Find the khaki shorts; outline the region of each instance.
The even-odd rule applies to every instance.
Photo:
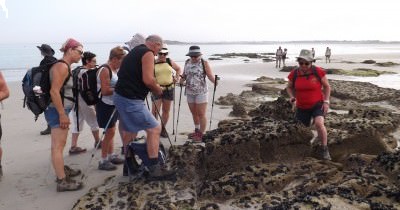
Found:
[[[193,103],[198,104],[207,103],[208,101],[208,95],[206,92],[205,94],[193,95],[187,95],[187,102],[189,103]]]

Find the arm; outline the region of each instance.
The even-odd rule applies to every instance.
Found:
[[[295,98],[294,91],[292,87],[293,86],[293,82],[290,80],[289,80],[287,85],[286,90],[289,96],[291,104],[292,103],[294,103],[296,99]]]
[[[322,90],[323,89],[324,102],[323,107],[325,115],[326,114],[329,108],[330,103],[329,98],[330,100],[330,95],[331,89],[327,79],[325,75],[324,77],[321,78],[322,88],[323,86]]]
[[[60,128],[65,129],[67,129],[70,123],[69,119],[65,112],[60,92],[69,73],[68,72],[69,70],[65,63],[60,62],[55,64],[54,65],[51,69],[52,77],[50,93],[52,102],[54,105],[59,115],[60,124]]]
[[[216,81],[215,80],[215,75],[214,75],[208,62],[209,61],[204,61],[206,74],[209,80],[213,83],[217,85]]]
[[[160,95],[162,94],[162,90],[160,86],[158,85],[154,76],[154,54],[153,56],[152,52],[147,52],[142,58],[142,78],[145,85],[156,95]]]
[[[100,74],[99,79],[100,77],[101,94],[104,96],[108,96],[113,94],[114,90],[115,89],[111,87],[110,82],[110,72],[108,68],[104,67],[103,67],[100,72]]]
[[[2,72],[0,72],[0,101],[1,101],[9,97],[9,89],[5,80],[3,76]]]
[[[176,72],[175,79],[174,77],[175,84],[177,81],[178,83],[182,74],[182,70],[179,65],[178,65],[173,61],[171,60],[172,67]]]

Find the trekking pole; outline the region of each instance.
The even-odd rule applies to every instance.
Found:
[[[172,135],[175,135],[175,103],[176,105],[175,98],[175,83],[174,81],[173,92],[173,128]]]
[[[217,80],[221,79],[217,76],[219,75],[215,75],[214,86],[213,94],[212,103],[211,113],[210,117],[209,130],[211,130],[211,126],[213,113],[214,101],[215,97],[216,87]]]
[[[152,97],[151,98],[156,111],[158,116],[160,119],[162,126],[162,128],[164,128],[167,134],[167,137],[169,141],[171,146],[172,146],[172,143],[169,135],[165,128],[165,125],[163,120],[161,116],[158,108],[153,99],[154,98],[152,92],[151,95]]]
[[[150,110],[149,101],[148,103],[147,95],[146,98],[145,98],[148,109]]]
[[[178,125],[179,119],[180,109],[181,101],[182,91],[183,87],[182,86],[184,85],[180,84],[180,93],[178,106],[177,117],[176,127],[175,131],[176,129],[175,141],[176,143],[178,132]]]
[[[103,140],[104,137],[107,130],[112,119],[116,112],[116,108],[114,106],[114,109],[104,129],[102,133],[102,135],[100,139],[97,143],[92,153],[91,152],[91,156],[88,163],[87,167],[85,168],[86,170],[84,174],[83,172],[82,175],[81,179],[82,181],[85,176],[85,173],[87,173],[88,168],[89,169],[91,162],[95,155],[95,153]]]

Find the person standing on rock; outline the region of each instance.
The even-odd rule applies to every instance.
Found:
[[[306,126],[311,126],[311,119],[313,119],[319,138],[321,141],[323,149],[323,159],[327,160],[331,160],[327,143],[327,131],[324,122],[324,116],[326,115],[329,108],[330,88],[325,72],[322,68],[312,65],[314,58],[312,54],[312,51],[303,49],[300,53],[299,57],[297,57],[297,61],[299,64],[299,68],[292,70],[288,76],[289,81],[286,89],[290,98],[290,102],[296,106],[296,119]]]

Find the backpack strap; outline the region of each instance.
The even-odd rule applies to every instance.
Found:
[[[172,67],[172,63],[170,58],[166,58],[166,62]]]
[[[65,61],[61,59],[59,61],[58,59],[55,63],[61,62],[67,65],[68,69],[68,76],[65,80],[62,87],[61,92],[62,102],[64,105],[64,98],[73,102],[75,102],[74,98],[72,97],[65,97],[64,92],[64,88],[67,83],[71,77],[71,69],[69,64]]]
[[[99,71],[100,70],[103,68],[107,68],[109,71],[110,81],[112,78],[112,72],[111,68],[108,64],[104,64],[98,67]],[[101,89],[101,87],[100,87],[97,93],[97,95],[100,95],[100,99],[102,98]],[[101,72],[98,73],[98,78],[100,78],[100,74]]]
[[[206,76],[205,63],[204,59],[202,57],[201,60],[202,65],[203,69],[204,79],[205,81]]]
[[[312,74],[318,79],[321,84],[322,84],[322,80],[318,73],[316,69],[316,67],[317,66],[313,65],[311,67]],[[295,82],[298,76],[299,70],[299,68],[296,68],[294,71],[293,79],[292,84],[292,88],[294,92],[295,85]]]

